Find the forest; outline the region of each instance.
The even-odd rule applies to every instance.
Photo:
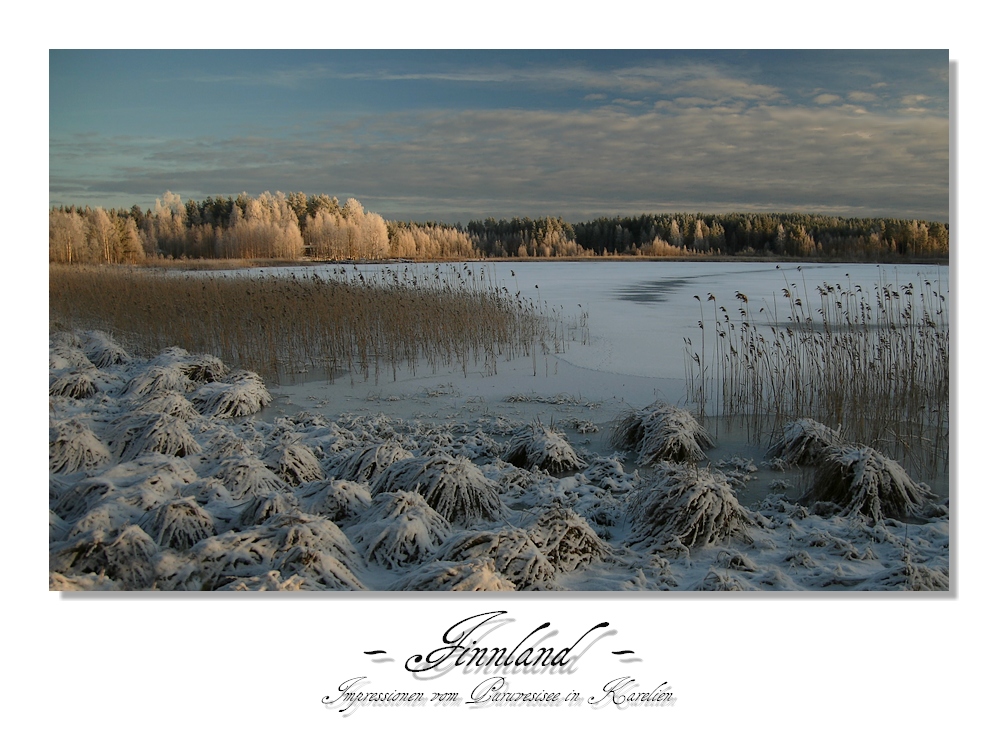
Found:
[[[678,258],[744,257],[871,261],[914,261],[947,259],[949,254],[949,225],[941,222],[890,218],[851,218],[803,213],[655,214],[608,217],[572,224],[559,217],[470,220],[466,225],[392,221],[366,209],[353,197],[341,205],[336,197],[278,192],[183,201],[179,195],[167,191],[152,210],[62,206],[49,209],[50,263],[131,263],[167,259],[311,259],[320,261],[405,259],[420,260],[461,260],[483,258],[673,257]]]

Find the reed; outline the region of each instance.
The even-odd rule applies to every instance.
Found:
[[[753,435],[776,435],[785,423],[806,416],[838,429],[844,440],[865,444],[907,460],[914,467],[931,471],[948,458],[950,336],[947,285],[931,280],[895,285],[883,279],[868,290],[846,278],[844,283],[824,283],[808,290],[799,272],[797,279],[761,305],[750,305],[748,297],[738,291],[732,312],[717,303],[713,334],[697,350],[693,340],[686,339],[688,397],[704,411],[713,402],[719,415],[746,419]],[[702,334],[713,327],[701,322]]]
[[[406,370],[415,373],[423,363],[434,369],[459,366],[465,372],[473,368],[495,374],[499,361],[560,348],[566,338],[554,314],[535,301],[507,293],[483,268],[478,274],[466,265],[452,264],[419,271],[385,267],[373,274],[345,267],[322,273],[284,275],[257,271],[195,273],[126,267],[50,267],[50,324],[57,329],[98,329],[111,335],[130,352],[148,356],[175,345],[194,353],[207,353],[276,382],[306,371],[323,370],[331,381],[342,375],[366,380]]]

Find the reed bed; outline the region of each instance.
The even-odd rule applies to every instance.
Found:
[[[730,312],[712,293],[702,302],[701,345],[686,337],[688,397],[705,412],[712,403],[718,416],[744,416],[753,434],[770,433],[773,437],[785,423],[806,416],[838,429],[841,437],[902,457],[921,470],[934,470],[948,459],[950,334],[947,285],[931,280],[895,285],[883,279],[870,290],[851,282],[848,275],[843,283],[823,283],[808,290],[801,271],[795,281],[761,305],[751,305],[747,296],[737,291],[735,308]]]
[[[465,372],[474,367],[495,374],[499,361],[560,348],[560,326],[542,305],[496,286],[483,268],[478,274],[468,266],[450,265],[414,272],[406,268],[384,268],[374,274],[346,268],[309,276],[244,271],[237,273],[189,273],[125,267],[50,267],[50,324],[59,329],[97,329],[107,332],[133,353],[150,355],[175,345],[195,353],[207,353],[276,381],[310,370],[323,370],[331,381],[341,375],[377,380],[388,372],[395,379],[400,370],[416,371],[425,362],[433,369],[458,366]]]

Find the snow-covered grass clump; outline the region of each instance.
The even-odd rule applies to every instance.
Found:
[[[868,447],[856,446],[836,446],[828,449],[824,454],[812,486],[800,502],[804,504],[815,503],[831,504],[844,514],[857,514],[876,522],[885,518],[904,519],[919,516],[923,507],[934,498],[928,486],[914,482],[899,464]]]
[[[270,403],[272,398],[263,381],[256,373],[245,371],[239,371],[226,377],[224,381],[211,382],[201,386],[193,396],[192,401],[204,415],[216,418],[234,418],[248,416],[258,412]]]
[[[505,461],[525,469],[536,467],[542,470],[554,473],[560,473],[576,471],[586,467],[586,463],[579,458],[563,434],[553,428],[547,427],[539,423],[532,423],[517,431],[511,438],[502,456]]]
[[[719,472],[686,465],[664,463],[658,468],[651,485],[637,492],[631,499],[628,514],[633,525],[632,542],[650,544],[658,548],[677,543],[689,548],[717,545],[734,539],[749,540],[748,531],[752,524],[750,516],[740,504],[726,478]]]
[[[480,469],[464,457],[455,458],[447,455],[438,455],[429,457],[416,457],[400,460],[387,467],[372,483],[371,490],[373,498],[383,492],[404,491],[415,492],[425,498],[429,506],[450,522],[465,525],[501,520],[505,510],[500,498],[496,484],[485,477]]]
[[[57,473],[72,473],[82,470],[93,470],[111,461],[111,455],[108,449],[92,431],[78,419],[67,419],[54,422],[50,427],[49,471]]]
[[[639,453],[638,465],[649,466],[662,461],[700,461],[706,458],[704,450],[713,446],[711,438],[689,411],[658,401],[642,409],[627,411],[618,417],[612,429],[611,442],[614,447]]]
[[[768,448],[767,455],[768,459],[777,459],[788,464],[797,465],[818,465],[829,448],[842,444],[838,432],[812,419],[801,418],[783,425],[781,437]]]
[[[390,570],[408,566],[427,559],[452,533],[451,524],[438,513],[417,492],[384,492],[375,496],[369,509],[359,517],[356,524],[350,529],[360,552],[367,561],[374,562]]]

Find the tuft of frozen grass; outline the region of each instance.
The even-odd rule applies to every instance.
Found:
[[[557,572],[571,572],[577,569],[608,558],[611,554],[611,547],[598,536],[583,517],[571,509],[555,506],[543,513],[535,522],[529,530],[530,538],[548,559]]]
[[[183,457],[200,453],[202,448],[194,438],[183,419],[164,414],[134,412],[125,415],[114,421],[111,427],[110,443],[113,451],[124,461],[132,460],[147,452],[153,452],[169,456]]]
[[[184,394],[190,391],[194,384],[176,365],[161,366],[157,365],[150,365],[133,376],[125,386],[124,395],[130,398],[138,398],[153,395],[158,393],[175,392]]]
[[[815,465],[820,462],[828,449],[841,443],[839,433],[820,423],[808,418],[801,418],[784,424],[781,438],[769,447],[766,456],[770,459],[778,459],[789,464],[806,465]]]
[[[456,458],[445,455],[418,457],[397,461],[380,473],[370,487],[373,498],[381,493],[399,490],[416,492],[425,498],[428,504],[450,522],[466,525],[484,521],[494,522],[500,520],[505,513],[505,509],[500,499],[497,485],[485,477],[480,469],[464,457]]]
[[[516,432],[511,438],[502,455],[503,460],[526,470],[537,466],[540,470],[557,473],[571,472],[587,467],[586,463],[579,458],[563,434],[556,430],[538,423],[531,423]]]
[[[366,561],[379,564],[391,570],[423,561],[450,536],[452,529],[447,520],[437,512],[417,492],[385,492],[373,497],[371,506],[350,530],[354,536],[358,550]]]
[[[379,474],[390,465],[401,460],[413,458],[413,453],[405,448],[397,441],[391,440],[383,443],[370,445],[347,453],[333,462],[330,473],[336,478],[360,482],[364,482]]]
[[[324,552],[295,545],[276,560],[275,565],[279,571],[288,575],[290,579],[297,577],[311,581],[318,589],[333,590],[361,591],[367,589],[347,565],[335,556]]]
[[[748,580],[726,569],[711,568],[703,579],[693,587],[694,591],[748,591],[760,589]]]
[[[149,589],[155,576],[155,559],[160,550],[157,545],[138,525],[129,525],[116,536],[112,537],[97,531],[72,538],[50,549],[50,570],[66,575],[103,574],[121,584],[122,589],[129,590]]]
[[[202,386],[197,390],[192,399],[193,404],[205,415],[215,418],[236,418],[251,415],[258,412],[270,403],[272,398],[263,381],[256,373],[245,371],[238,371],[226,377],[226,382],[212,382]]]
[[[164,392],[157,392],[143,398],[136,403],[135,407],[138,412],[163,414],[187,421],[201,420],[201,416],[190,401],[182,394],[176,391],[166,391]]]
[[[700,461],[706,458],[704,450],[713,446],[711,439],[689,411],[658,401],[642,409],[626,411],[617,418],[612,426],[610,440],[613,447],[638,452],[638,465],[649,466],[661,461]]]
[[[817,470],[812,487],[799,502],[804,504],[830,503],[840,508],[844,515],[857,514],[876,522],[888,517],[901,520],[918,516],[922,507],[930,502],[934,497],[927,485],[914,482],[899,464],[868,447],[858,446],[834,446],[827,450]]]
[[[280,477],[290,484],[296,486],[305,483],[323,479],[324,474],[315,455],[307,446],[299,442],[293,440],[280,442],[264,454],[263,462]]]
[[[367,484],[343,480],[332,479],[305,484],[297,489],[303,509],[310,513],[325,517],[335,522],[351,521],[363,513],[371,506],[372,498]]]
[[[279,491],[262,496],[252,496],[245,505],[239,517],[240,526],[246,528],[256,526],[275,516],[291,513],[297,510],[297,498],[289,492]]]
[[[746,510],[740,505],[725,476],[717,471],[707,470],[690,465],[663,463],[657,469],[649,486],[636,492],[630,499],[626,515],[632,523],[631,543],[660,545],[678,542],[686,547],[709,546],[736,538],[749,541],[748,530],[753,523]]]
[[[92,397],[98,393],[99,389],[95,379],[97,374],[95,368],[74,368],[55,376],[50,382],[49,395],[72,398],[80,400]]]
[[[193,383],[209,383],[221,380],[229,371],[220,359],[211,355],[192,355],[182,348],[176,347],[171,347],[164,350],[151,361],[152,365],[177,367]]]
[[[56,497],[50,501],[50,508],[68,523],[73,523],[101,500],[111,494],[118,491],[114,483],[104,478],[86,478],[63,490]]]
[[[492,559],[478,558],[463,562],[432,561],[404,575],[390,586],[389,590],[402,591],[459,591],[494,592],[515,591],[515,585],[497,573]]]
[[[49,433],[49,471],[57,473],[71,473],[83,470],[91,471],[111,461],[111,455],[108,449],[92,431],[79,420],[73,418],[51,422]]]
[[[497,572],[512,583],[517,590],[544,590],[553,589],[556,570],[545,554],[535,543],[525,528],[507,527],[498,532],[484,531],[473,531],[457,534],[441,547],[436,557],[442,561],[462,561],[484,558],[491,559]]]
[[[221,480],[235,501],[241,501],[249,497],[265,497],[273,493],[283,491],[287,488],[286,484],[265,465],[263,461],[254,456],[234,457],[224,462],[216,476]]]
[[[82,349],[90,361],[98,368],[106,368],[111,366],[128,364],[132,358],[126,351],[105,333],[98,331],[88,331],[81,334]]]
[[[170,547],[180,551],[185,551],[204,539],[216,534],[215,520],[207,511],[198,504],[192,495],[165,503],[157,508],[152,515],[148,516],[143,526],[158,545]]]
[[[217,590],[243,579],[263,577],[276,570],[308,579],[310,588],[325,587],[336,589],[364,589],[355,574],[361,560],[356,549],[335,523],[297,511],[273,516],[261,525],[239,532],[231,531],[205,539],[190,549],[189,562],[162,580],[164,586],[182,589]]]
[[[127,526],[137,521],[141,511],[126,501],[120,494],[103,500],[93,505],[82,515],[75,522],[66,534],[66,538],[71,540],[78,537],[86,537],[95,533],[110,537],[117,535]]]

